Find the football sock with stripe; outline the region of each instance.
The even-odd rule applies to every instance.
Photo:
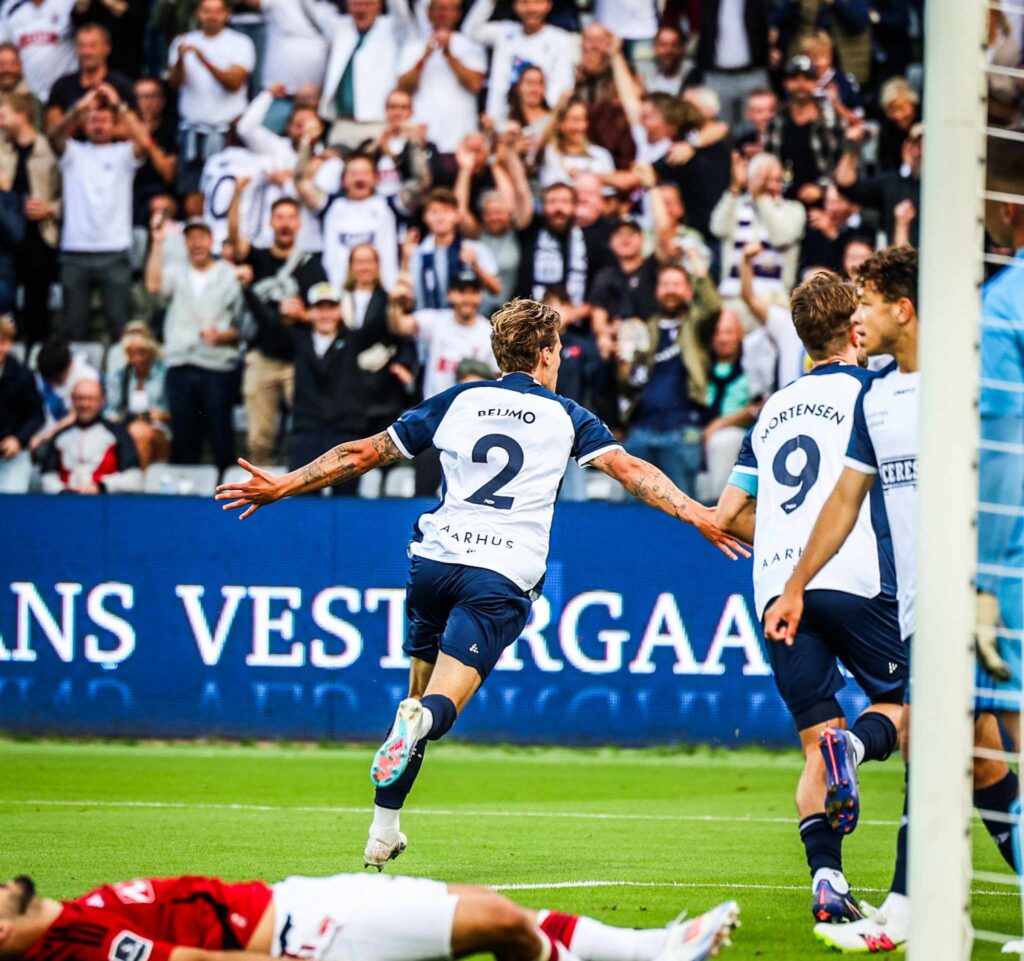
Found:
[[[667,928],[643,929],[620,928],[604,924],[588,917],[541,910],[537,913],[538,923],[541,930],[566,947],[583,961],[650,961],[660,953],[665,944],[668,932]]]
[[[427,694],[421,700],[423,715],[420,736],[430,740],[439,740],[451,729],[457,718],[457,711],[455,705],[448,697],[438,694]]]
[[[858,766],[865,761],[887,759],[896,748],[898,741],[898,733],[896,727],[888,716],[877,711],[865,711],[854,723],[849,730],[850,739],[855,752]]]
[[[1009,821],[1010,817],[1020,815],[1021,811],[1018,776],[1011,770],[998,782],[985,788],[974,790],[973,801],[989,833],[1005,860],[1016,873],[1021,873],[1020,830],[1019,823]],[[998,819],[980,812],[992,812],[1004,816]]]
[[[825,813],[817,813],[804,818],[798,825],[812,879],[821,871],[827,869],[842,873],[842,835],[834,832]]]

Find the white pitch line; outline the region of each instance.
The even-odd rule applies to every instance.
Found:
[[[746,883],[672,882],[583,880],[546,883],[520,883],[489,885],[492,890],[501,891],[522,891],[614,887],[742,890],[751,890],[781,892],[807,892],[807,885],[777,885]],[[1020,896],[1016,891],[976,890],[972,893],[979,896],[1012,897],[1016,898]],[[862,887],[858,885],[856,889],[860,892],[879,894],[888,893],[888,889]]]
[[[415,808],[408,813],[414,816],[520,818],[588,820],[619,820],[645,822],[698,822],[793,825],[794,817],[770,817],[706,815],[614,813],[602,812],[561,812],[461,809]],[[368,815],[370,807],[338,806],[284,806],[229,803],[136,801],[108,801],[100,800],[32,799],[22,800],[0,799],[0,806],[28,806],[206,810],[220,810],[236,812],[285,812],[354,815]],[[872,820],[862,819],[858,822],[863,825],[886,827],[898,826],[899,822],[894,820]]]

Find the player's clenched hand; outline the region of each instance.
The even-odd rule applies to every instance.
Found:
[[[792,646],[795,640],[796,634],[803,612],[804,605],[802,592],[791,593],[786,591],[769,607],[765,614],[764,621],[764,628],[765,636],[770,640],[778,642],[785,642],[787,646]]]
[[[223,505],[223,511],[245,508],[239,519],[243,520],[252,514],[261,507],[272,503],[281,497],[281,479],[260,468],[254,466],[240,457],[237,463],[252,474],[250,481],[240,484],[222,484],[217,487],[215,499],[219,501],[231,501]]]
[[[740,541],[723,531],[715,521],[716,513],[715,509],[694,503],[688,511],[688,515],[693,525],[708,541],[733,560],[737,560],[740,555],[749,558],[751,554]]]

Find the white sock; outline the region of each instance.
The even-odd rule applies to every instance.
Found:
[[[905,937],[909,931],[910,917],[910,905],[908,896],[890,891],[879,910],[885,915],[888,922],[895,932]]]
[[[811,886],[812,892],[816,891],[818,884],[823,880],[827,880],[839,894],[845,894],[849,893],[850,887],[848,882],[843,873],[834,869],[822,868],[816,871],[812,879]]]
[[[865,748],[863,743],[860,738],[851,731],[847,729],[847,735],[854,752],[855,762],[858,767],[862,764],[865,754]]]
[[[398,840],[398,836],[400,824],[400,811],[375,805],[374,810],[374,816],[369,831],[369,836],[387,843],[393,843]]]
[[[541,951],[535,961],[583,961],[567,947],[553,938],[538,927],[538,933],[541,943]]]
[[[426,707],[422,707],[421,718],[419,726],[414,738],[414,743],[417,743],[428,735],[433,725],[433,718],[432,711]]]
[[[583,961],[652,961],[661,951],[667,939],[667,928],[641,929],[622,928],[607,925],[585,916],[579,916],[576,920],[568,948]],[[538,922],[542,923],[550,912],[542,911],[538,913]]]

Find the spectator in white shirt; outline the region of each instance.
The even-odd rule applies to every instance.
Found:
[[[477,0],[463,22],[463,32],[472,39],[493,49],[485,111],[500,127],[508,116],[508,94],[526,65],[538,66],[545,73],[547,102],[556,104],[575,85],[575,67],[579,54],[579,46],[576,36],[544,22],[552,7],[551,0],[514,0],[513,9],[519,21],[502,21],[488,22],[495,9],[496,0]]]
[[[491,347],[491,323],[480,314],[481,294],[479,280],[473,277],[461,278],[450,286],[448,292],[449,308],[413,310],[414,294],[411,278],[404,273],[393,289],[389,317],[389,328],[395,335],[415,338],[421,346],[424,372],[423,389],[425,398],[429,398],[455,385],[458,366],[465,360],[484,361],[491,370],[497,368]],[[440,454],[432,449],[414,460],[416,479],[415,492],[417,496],[434,496],[441,482]]]
[[[417,243],[418,233],[411,229],[405,245],[411,253],[408,269],[412,272],[417,308],[441,309],[447,307],[449,287],[463,277],[475,278],[482,289],[493,295],[501,290],[497,265],[490,250],[478,241],[463,238],[458,231],[459,216],[458,203],[454,193],[446,188],[435,188],[428,197],[423,210],[423,220],[429,231],[425,238]]]
[[[551,138],[544,148],[544,156],[539,176],[542,189],[557,183],[571,183],[578,174],[586,172],[595,174],[601,178],[603,184],[610,184],[615,174],[615,166],[611,154],[604,148],[591,143],[588,138],[589,128],[588,110],[583,101],[572,99],[552,116]]]
[[[0,41],[12,42],[19,49],[26,79],[33,94],[44,104],[48,99],[51,87],[58,78],[77,69],[78,65],[71,18],[73,12],[81,5],[88,6],[74,0],[10,0],[0,10]]]
[[[119,338],[130,311],[133,184],[135,173],[149,152],[152,140],[138,117],[128,109],[114,88],[104,82],[84,96],[51,132],[50,139],[59,157],[63,180],[64,216],[61,244],[61,278],[64,290],[64,328],[71,339],[88,339],[89,310],[93,289],[100,290],[103,313],[112,339]],[[119,117],[132,141],[115,142]],[[85,142],[68,139],[84,123]]]
[[[299,0],[251,0],[252,4],[264,13],[266,20],[266,48],[262,71],[262,84],[264,88],[280,84],[289,95],[296,93],[299,88],[307,85],[322,86],[327,61],[328,45],[316,22],[310,19]],[[328,6],[329,0],[312,0],[317,8]]]
[[[375,193],[376,172],[373,160],[358,153],[348,159],[339,183],[335,183],[332,190],[325,189],[316,182],[316,174],[323,161],[319,156],[298,167],[296,188],[302,201],[320,215],[323,226],[323,263],[329,280],[337,289],[342,287],[347,276],[350,251],[359,244],[368,243],[374,246],[380,259],[381,282],[388,291],[393,286],[398,273],[398,258],[395,217],[386,200]]]
[[[274,203],[282,197],[298,198],[294,183],[294,174],[303,140],[309,141],[312,152],[320,151],[325,128],[314,107],[296,104],[293,108],[283,135],[275,134],[263,124],[275,99],[285,97],[284,86],[276,85],[265,90],[254,98],[236,125],[237,136],[248,149],[269,164],[261,207],[264,214],[259,233],[253,237],[262,246],[272,242],[269,213]],[[303,206],[300,230],[297,243],[302,250],[318,253],[322,248],[322,237],[319,218]],[[342,168],[341,159],[333,158],[321,168],[320,177],[339,176]]]
[[[408,41],[401,51],[398,63],[398,87],[413,96],[414,122],[426,124],[429,138],[441,153],[454,153],[463,136],[477,129],[477,95],[484,86],[487,64],[485,50],[456,30],[461,12],[461,0],[430,0],[426,13],[433,31],[424,43],[422,36]]]
[[[381,0],[348,0],[346,15],[342,15],[329,3],[317,8],[310,0],[301,0],[304,10],[318,25],[330,44],[320,106],[321,117],[334,122],[327,142],[351,147],[376,134],[385,118],[385,100],[397,81],[398,52],[410,28],[411,15],[407,2],[390,3],[391,14],[381,13]]]
[[[185,216],[198,216],[202,210],[202,196],[198,193],[199,181],[205,161],[224,147],[229,126],[241,115],[247,105],[247,85],[256,61],[255,47],[249,37],[227,28],[230,12],[227,0],[201,0],[196,12],[200,29],[179,36],[170,44],[168,80],[180,89],[178,108],[180,117],[179,140],[178,191],[185,195]]]

